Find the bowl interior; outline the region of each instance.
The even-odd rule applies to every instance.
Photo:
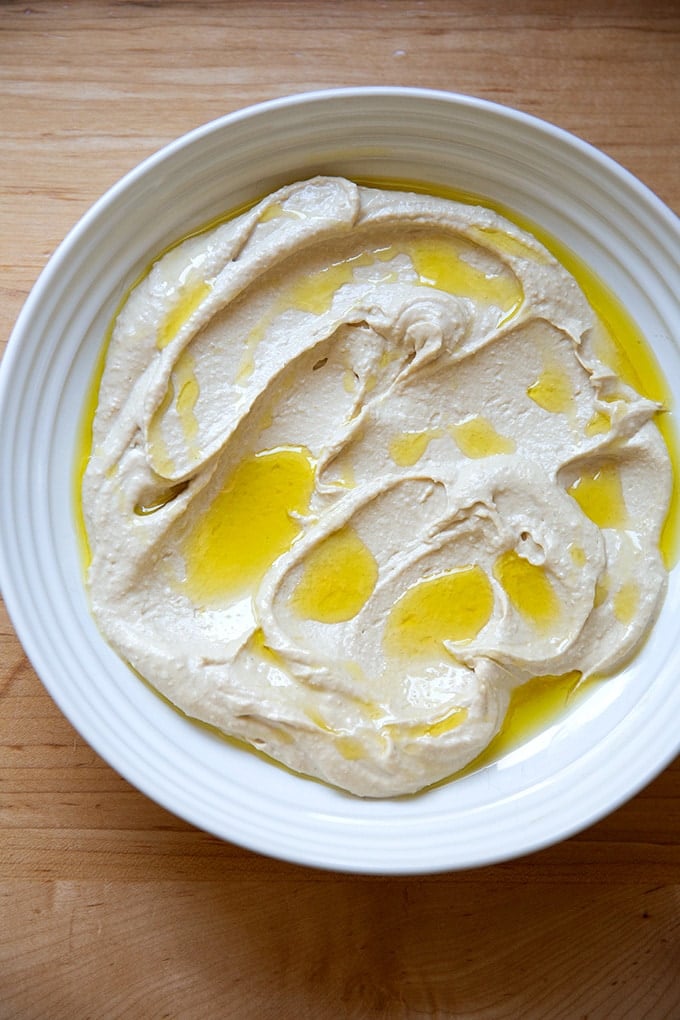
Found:
[[[281,184],[320,173],[427,183],[490,197],[534,221],[580,256],[623,302],[653,346],[677,405],[680,395],[680,233],[676,218],[641,184],[607,158],[564,132],[524,115],[468,97],[403,89],[357,89],[290,97],[234,114],[196,130],[145,162],[103,197],[74,229],[46,268],[22,312],[2,367],[0,481],[5,498],[0,534],[3,592],[18,633],[40,677],[70,720],[109,763],[152,798],[205,830],[261,852],[303,863],[356,872],[411,873],[480,865],[536,849],[581,829],[628,798],[665,766],[678,750],[677,715],[680,705],[675,634],[680,598],[679,570],[672,570],[664,609],[642,652],[620,675],[598,686],[544,731],[491,766],[418,796],[387,801],[363,801],[292,774],[186,720],[141,683],[103,642],[88,612],[74,520],[73,465],[82,406],[108,326],[122,295],[161,249],[222,213],[264,195]]]

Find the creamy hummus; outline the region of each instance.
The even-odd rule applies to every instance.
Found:
[[[612,672],[632,654],[654,618],[666,585],[658,538],[668,506],[671,475],[667,450],[653,419],[659,405],[635,393],[597,357],[603,329],[572,276],[537,240],[491,210],[425,195],[360,187],[344,179],[318,178],[283,188],[241,216],[180,244],[159,259],[131,294],[116,322],[103,375],[82,499],[91,554],[88,581],[93,613],[107,639],[127,662],[184,712],[252,745],[293,769],[366,797],[411,793],[456,772],[481,753],[501,727],[513,688],[536,676]]]

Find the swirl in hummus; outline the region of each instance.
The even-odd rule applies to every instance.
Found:
[[[653,419],[659,406],[626,386],[595,354],[601,325],[572,276],[538,241],[492,210],[425,195],[361,187],[339,178],[317,178],[283,188],[237,218],[183,242],[160,258],[130,295],[114,327],[101,386],[82,498],[91,556],[87,582],[95,619],[119,654],[185,713],[246,741],[290,767],[362,796],[384,797],[414,792],[456,772],[481,753],[501,727],[512,690],[535,676],[611,672],[627,660],[648,630],[665,591],[666,573],[658,547],[672,483],[668,452]]]

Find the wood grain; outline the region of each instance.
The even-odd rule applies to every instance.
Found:
[[[524,858],[485,869],[419,878],[355,878],[273,861],[198,832],[145,798],[103,763],[66,721],[34,675],[3,609],[0,613],[0,1020],[229,1017],[288,1018],[564,1018],[671,1018],[680,1015],[680,768],[677,762],[617,812],[572,839]],[[625,164],[675,210],[680,210],[680,12],[677,2],[508,0],[372,0],[269,2],[34,2],[0,3],[0,341],[3,347],[22,304],[51,251],[94,200],[138,161],[192,127],[255,101],[308,89],[358,84],[406,84],[466,92],[518,107],[573,131]]]

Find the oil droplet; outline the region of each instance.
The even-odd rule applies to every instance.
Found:
[[[430,725],[426,728],[425,735],[433,737],[438,737],[459,727],[466,719],[468,715],[468,709],[464,707],[455,709],[442,719]]]
[[[347,697],[361,714],[372,720],[376,720],[384,716],[384,711],[377,701],[367,699],[360,695],[348,695]],[[364,690],[368,688],[370,681],[360,663],[353,659],[345,659],[340,662],[341,667],[349,676],[359,690]]]
[[[147,516],[156,512],[166,506],[184,491],[185,491],[189,484],[186,480],[167,489],[156,501],[146,504],[136,504],[134,508],[134,513],[139,516]]]
[[[259,218],[260,222],[264,223],[283,216],[284,210],[280,202],[273,202],[264,209]]]
[[[494,575],[506,592],[511,603],[516,610],[542,630],[547,628],[560,616],[560,603],[542,566],[533,564],[513,550],[507,550],[498,557],[494,565]]]
[[[163,434],[162,425],[163,418],[173,402],[175,393],[172,378],[161,402],[154,412],[149,422],[147,438],[150,459],[156,472],[162,476],[171,476],[174,469],[174,462],[170,454]]]
[[[583,548],[572,543],[569,547],[569,550],[572,560],[577,567],[584,567],[587,561],[586,554]]]
[[[195,362],[189,351],[184,351],[180,356],[173,371],[175,392],[177,393],[176,402],[176,409],[182,425],[185,437],[188,443],[192,442],[198,434],[198,422],[194,411],[199,395],[199,386],[195,376]]]
[[[529,245],[522,240],[495,228],[473,227],[468,229],[467,234],[473,237],[481,243],[489,245],[496,250],[512,256],[519,257],[544,265],[550,262],[548,254]]]
[[[383,371],[400,356],[396,348],[389,349],[389,348],[382,351],[378,362],[378,366],[381,371]]]
[[[253,633],[249,639],[247,644],[250,651],[256,654],[259,658],[263,659],[271,665],[275,666],[280,669],[285,669],[285,662],[280,655],[267,645],[265,635],[262,629],[258,628]]]
[[[350,394],[350,395],[355,393],[357,388],[358,379],[355,373],[352,370],[348,369],[343,372],[343,387],[346,393]]]
[[[390,443],[389,452],[392,459],[398,466],[407,467],[415,465],[424,453],[432,439],[439,438],[442,434],[442,430],[437,428],[414,432],[406,432],[394,438]]]
[[[640,592],[638,585],[633,581],[629,581],[624,583],[615,594],[613,598],[613,605],[614,613],[618,621],[624,625],[628,625],[634,620],[637,613],[639,604]]]
[[[321,314],[329,308],[336,292],[342,285],[351,282],[353,275],[353,260],[344,260],[302,278],[293,285],[287,296],[287,300],[290,305],[298,310],[315,314]]]
[[[273,739],[281,743],[290,745],[295,742],[294,735],[289,732],[282,727],[276,726],[261,719],[257,719],[260,726],[271,733]],[[285,768],[281,763],[264,755],[268,761],[278,765],[278,767]]]
[[[306,214],[301,211],[286,207],[279,202],[273,202],[266,207],[259,218],[260,223],[265,223],[283,217],[300,220],[307,219]]]
[[[365,755],[365,749],[359,739],[347,736],[341,736],[336,739],[335,745],[339,752],[346,760],[353,761],[361,760]]]
[[[573,408],[573,395],[571,383],[566,373],[560,369],[554,368],[548,368],[542,372],[538,379],[527,390],[527,395],[537,404],[550,413],[569,413]]]
[[[454,709],[443,718],[431,724],[424,723],[411,725],[400,724],[389,724],[381,728],[383,732],[398,739],[418,739],[424,737],[437,738],[457,728],[467,719],[469,709],[465,707]]]
[[[593,607],[596,608],[604,604],[604,603],[608,597],[610,589],[610,582],[609,577],[606,575],[599,579],[596,583],[593,602]]]
[[[325,732],[331,733],[335,732],[332,726],[328,724],[319,711],[314,708],[310,707],[305,710],[305,714],[315,726]]]
[[[292,512],[305,513],[313,490],[314,466],[309,451],[292,447],[265,451],[245,459],[237,466],[205,514],[201,516],[185,541],[183,549],[186,561],[186,586],[191,598],[199,604],[245,593],[256,585],[276,558],[288,549],[300,531],[301,524],[292,516]]]
[[[328,624],[344,622],[354,617],[363,606],[372,593],[378,577],[378,565],[372,554],[353,529],[348,526],[330,535],[307,555],[301,578],[291,597],[291,604],[301,617]]]
[[[487,273],[462,257],[466,250],[474,250],[474,246],[466,245],[463,241],[450,238],[430,238],[413,242],[407,249],[421,285],[432,287],[457,296],[465,296],[486,305],[496,305],[501,311],[503,319],[520,307],[523,299],[523,292],[518,280],[510,271],[504,268],[496,274]]]
[[[601,528],[624,528],[629,521],[618,470],[613,462],[602,464],[594,470],[587,471],[580,475],[567,491],[577,502],[586,515]]]
[[[339,488],[350,489],[356,487],[356,477],[354,467],[349,459],[343,458],[342,460],[338,459],[335,466],[338,471],[337,477],[332,480],[331,484]]]
[[[592,437],[596,435],[605,433],[609,431],[611,427],[611,419],[609,415],[600,411],[596,411],[585,427],[585,432],[588,437]]]
[[[192,285],[186,285],[182,290],[177,304],[171,309],[162,322],[158,331],[156,346],[160,350],[166,347],[174,338],[182,326],[205,299],[211,291],[211,286],[202,280]]]
[[[474,565],[440,574],[415,583],[400,598],[391,611],[386,625],[383,643],[387,655],[405,658],[441,656],[447,653],[443,641],[468,641],[476,637],[488,621],[493,610],[494,598],[490,580],[479,566]]]
[[[366,754],[365,748],[359,738],[347,735],[339,734],[323,717],[315,708],[308,708],[304,712],[310,720],[320,729],[324,732],[334,735],[334,745],[336,749],[346,760],[353,761],[361,760]]]
[[[259,432],[267,431],[274,423],[274,418],[271,408],[263,413],[263,414],[258,425]]]
[[[469,458],[478,459],[494,455],[510,453],[514,452],[516,448],[514,441],[510,438],[500,435],[494,428],[488,420],[481,416],[477,416],[459,424],[450,426],[449,431],[462,453]]]
[[[269,310],[251,329],[243,341],[244,348],[239,367],[235,379],[237,385],[243,386],[253,373],[255,365],[255,351],[260,342],[264,339],[267,330],[274,320],[275,315],[274,310]]]
[[[173,406],[181,423],[186,443],[192,458],[197,459],[200,455],[195,443],[199,428],[194,409],[199,397],[199,386],[195,376],[195,362],[189,351],[185,350],[180,355],[173,369],[164,398],[154,412],[149,424],[148,435],[149,450],[154,468],[162,475],[173,473],[174,464],[163,435],[162,422],[169,409]]]
[[[599,399],[607,403],[613,404],[619,402],[627,402],[627,397],[622,393],[615,390],[606,394],[600,394]]]

